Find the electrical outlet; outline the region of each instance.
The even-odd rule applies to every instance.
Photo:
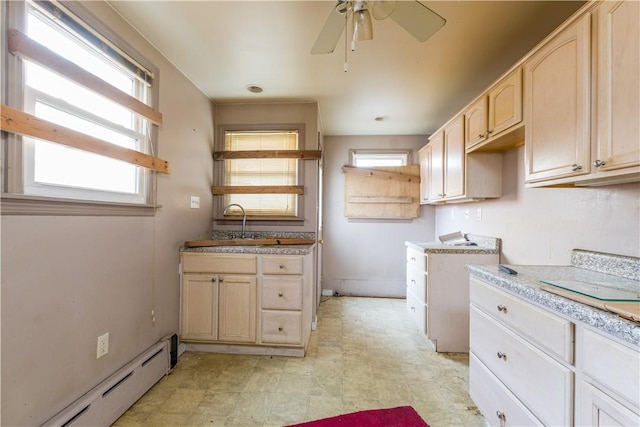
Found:
[[[97,338],[97,353],[96,358],[99,358],[107,354],[109,350],[109,333],[107,332]]]
[[[191,196],[190,199],[190,208],[195,209],[199,209],[200,207],[200,198],[197,196]]]
[[[468,220],[469,218],[469,209],[466,209],[464,213],[465,215],[465,219]]]
[[[479,221],[483,220],[482,219],[482,210],[481,208],[477,208],[476,215],[476,219]]]

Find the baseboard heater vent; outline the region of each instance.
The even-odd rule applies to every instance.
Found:
[[[166,338],[155,344],[122,368],[46,422],[42,426],[57,426],[61,427],[76,426],[108,426],[115,422],[124,412],[159,380],[169,373],[170,369],[175,365],[174,360],[176,335]]]

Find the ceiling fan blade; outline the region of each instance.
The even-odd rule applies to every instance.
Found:
[[[382,20],[388,18],[393,12],[396,6],[397,0],[376,0],[372,2],[371,11],[374,18],[378,20]]]
[[[335,7],[333,7],[311,50],[311,54],[325,54],[332,53],[335,49],[336,46],[345,27],[345,19],[346,13],[340,13],[339,10],[340,3],[337,3]]]
[[[446,22],[446,20],[430,9],[417,1],[397,1],[394,9],[390,16],[395,21],[418,40],[422,42],[426,40],[442,27]]]

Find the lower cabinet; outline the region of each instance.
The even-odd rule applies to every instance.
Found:
[[[573,322],[476,278],[470,277],[470,331],[469,394],[491,426],[557,425],[568,426],[640,426],[640,349],[629,344],[620,342],[589,326]]]
[[[181,283],[181,314],[180,341],[200,346],[199,350],[260,353],[262,349],[269,354],[303,355],[310,335],[312,319],[314,268],[312,253],[305,255],[235,254],[217,253],[196,253],[182,252],[181,257],[182,272]],[[278,353],[284,347],[286,351]]]

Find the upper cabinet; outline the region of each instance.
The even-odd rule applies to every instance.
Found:
[[[500,197],[502,192],[501,182],[502,172],[502,155],[498,153],[480,153],[466,154],[465,149],[464,137],[465,122],[464,115],[459,115],[433,134],[429,140],[429,144],[421,150],[427,162],[426,166],[420,166],[428,171],[427,182],[421,185],[426,188],[420,191],[428,195],[428,203],[455,203],[488,198]]]
[[[597,10],[598,45],[597,80],[597,149],[593,165],[600,171],[608,171],[632,167],[640,165],[640,2],[628,1],[602,3]]]
[[[568,185],[596,185],[640,181],[640,87],[638,76],[640,72],[640,4],[636,1],[607,1],[596,3],[574,18],[533,53],[525,63],[525,171],[527,186]]]
[[[525,75],[525,104],[526,118],[525,139],[526,143],[525,158],[526,181],[530,182],[553,178],[589,173],[589,128],[590,124],[589,93],[590,57],[590,17],[588,13],[539,49],[524,65]]]
[[[429,203],[430,187],[430,175],[431,153],[432,146],[428,144],[421,148],[418,153],[420,166],[420,176],[421,180],[420,189],[420,204],[425,204]]]
[[[522,88],[522,67],[517,67],[494,85],[464,111],[465,123],[465,147],[468,152],[475,151],[498,151],[511,148],[522,143],[523,139],[522,127],[523,123]]]

